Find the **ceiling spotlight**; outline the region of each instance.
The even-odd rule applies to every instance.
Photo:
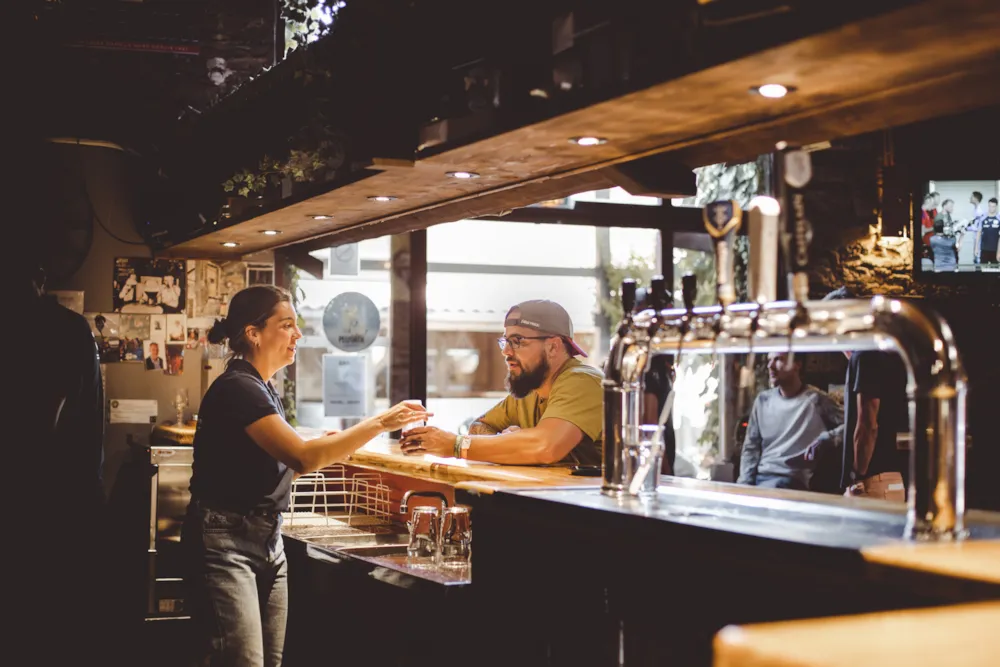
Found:
[[[239,246],[240,244],[236,242],[230,241],[226,241],[228,242],[222,242],[220,245],[227,248],[235,248]]]
[[[569,139],[570,143],[576,144],[580,146],[593,146],[605,144],[608,139],[594,136],[583,136],[579,137],[574,137]]]
[[[452,171],[452,172],[446,172],[446,176],[458,179],[466,179],[464,180],[479,178],[480,176],[478,173],[465,171]]]
[[[280,234],[281,232],[278,230],[264,230],[261,232],[263,235],[270,236],[275,236]]]
[[[334,217],[331,215],[320,214],[318,215],[313,215],[307,216],[315,220],[326,220],[331,219]]]
[[[782,98],[791,92],[795,91],[795,87],[787,87],[783,85],[774,83],[771,83],[751,88],[750,92],[754,94],[758,94],[765,98],[776,99]]]
[[[377,196],[370,196],[367,198],[371,201],[380,202],[390,202],[398,198],[394,196],[384,195],[379,195]]]

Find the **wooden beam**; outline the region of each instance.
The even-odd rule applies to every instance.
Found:
[[[324,263],[320,260],[310,255],[307,251],[294,247],[286,247],[275,251],[276,256],[280,255],[283,261],[294,265],[319,280],[324,279]]]

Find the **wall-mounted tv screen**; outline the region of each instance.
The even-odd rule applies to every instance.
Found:
[[[1000,195],[1000,180],[930,180],[926,184],[915,224],[916,249],[916,264],[922,274],[988,273],[1000,273],[1000,213],[997,208]]]

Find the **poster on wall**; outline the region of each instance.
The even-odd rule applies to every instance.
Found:
[[[120,314],[121,362],[141,362],[145,359],[144,350],[144,342],[150,338],[150,316],[139,314]]]
[[[166,371],[166,365],[167,319],[167,315],[150,315],[150,334],[148,339],[144,341],[145,361],[145,367],[147,371]]]
[[[187,272],[184,260],[136,258],[116,258],[113,285],[113,303],[115,312],[155,314],[184,312],[186,301]]]
[[[166,371],[165,362],[163,356],[165,346],[161,342],[149,339],[144,341],[144,348],[146,355],[144,361],[146,371]]]
[[[367,357],[350,355],[324,354],[322,360],[322,390],[324,413],[325,417],[362,417],[366,415],[367,377],[366,367]]]
[[[84,315],[90,325],[93,335],[98,347],[98,352],[101,363],[114,363],[119,362],[121,357],[120,344],[120,315],[116,313],[85,313]]]
[[[186,338],[186,316],[183,314],[166,315],[166,335],[168,344],[180,343],[184,343]]]
[[[184,343],[178,344],[168,344],[166,347],[166,364],[165,373],[168,375],[181,375],[183,372],[183,367],[185,347]]]

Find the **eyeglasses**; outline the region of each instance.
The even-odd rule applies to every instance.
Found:
[[[516,350],[520,348],[526,340],[543,340],[556,337],[557,336],[526,336],[517,335],[509,337],[501,337],[496,340],[501,351],[504,351],[509,343],[512,349]]]

